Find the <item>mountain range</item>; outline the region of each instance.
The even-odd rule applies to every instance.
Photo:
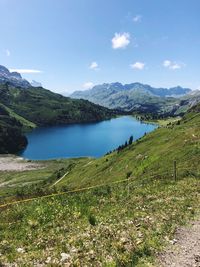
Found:
[[[118,82],[114,83],[106,83],[94,86],[93,88],[88,90],[82,91],[76,91],[70,96],[75,97],[82,97],[86,98],[86,97],[90,98],[94,97],[94,99],[98,98],[99,96],[99,100],[104,98],[105,97],[112,96],[121,92],[124,92],[126,95],[130,92],[137,91],[139,90],[140,92],[147,93],[154,96],[163,97],[178,97],[182,96],[191,92],[192,90],[188,88],[183,88],[179,86],[170,88],[169,89],[165,88],[155,88],[148,85],[136,82],[137,83],[126,84],[124,85]]]
[[[145,113],[153,113],[171,115],[177,115],[183,112],[181,111],[187,109],[193,105],[194,99],[199,98],[200,101],[200,91],[195,91],[195,92],[188,88],[183,88],[179,86],[167,89],[168,88],[155,88],[145,84],[137,83],[126,84],[124,85],[120,83],[106,83],[94,86],[92,89],[84,91],[76,91],[69,96],[77,99],[86,99],[92,102],[109,108],[116,109],[120,109],[126,111]],[[187,102],[187,107],[184,106]]]
[[[122,84],[117,82],[115,83],[106,83],[94,86],[92,89],[84,91],[76,91],[69,97],[76,99],[84,99],[96,104],[112,109],[117,109],[121,111],[146,114],[153,114],[165,116],[182,115],[191,107],[200,101],[200,91],[193,91],[189,88],[183,88],[179,86],[170,88],[155,88],[149,85],[140,83]],[[30,83],[26,80],[17,72],[11,72],[5,67],[0,65],[0,84],[23,89],[29,89],[29,93],[31,88],[39,91],[39,87],[43,89],[40,82],[33,81]],[[72,117],[69,121],[73,121]],[[32,108],[34,110],[33,105]]]

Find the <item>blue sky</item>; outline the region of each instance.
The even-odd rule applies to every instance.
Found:
[[[200,88],[199,64],[200,60],[200,0],[194,0],[0,0],[0,64],[12,69],[20,69],[23,77],[29,80],[33,79],[40,82],[47,88],[57,92],[71,92],[75,90],[82,90],[96,84],[107,82],[120,82],[124,83],[139,82],[145,83],[158,87],[170,87],[178,85],[195,89]]]

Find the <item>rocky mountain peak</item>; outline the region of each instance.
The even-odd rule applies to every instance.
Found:
[[[31,86],[31,85],[27,80],[23,79],[20,73],[16,72],[11,72],[4,66],[0,65],[0,84],[4,84],[7,83],[14,86],[18,87],[27,88]]]

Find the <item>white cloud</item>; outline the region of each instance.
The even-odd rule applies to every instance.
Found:
[[[130,34],[125,32],[121,34],[119,33],[115,33],[115,36],[112,38],[111,42],[112,40],[112,48],[114,49],[118,49],[125,48],[129,45],[130,41]]]
[[[163,62],[163,66],[166,67],[170,67],[172,63],[170,62],[172,61],[166,60]]]
[[[21,74],[33,74],[42,73],[42,71],[33,69],[8,69],[12,72],[17,72]]]
[[[5,52],[6,52],[6,56],[8,57],[12,54],[11,53],[9,49],[6,49]]]
[[[143,70],[145,66],[145,63],[141,62],[136,62],[130,65],[130,66],[132,69]]]
[[[99,68],[98,63],[94,61],[94,62],[91,63],[89,67],[90,69],[94,70],[98,70]]]
[[[89,89],[93,88],[94,84],[91,82],[87,82],[83,84],[83,88],[85,89]]]
[[[183,63],[178,63],[173,61],[167,60],[166,59],[163,63],[163,66],[166,68],[173,70],[182,69],[180,68],[185,67],[185,64]]]
[[[135,15],[137,16],[133,17],[133,22],[135,22],[136,23],[141,22],[142,18],[142,16],[140,15]]]
[[[170,66],[170,69],[174,70],[179,69],[182,67],[180,64],[174,63],[174,64]]]

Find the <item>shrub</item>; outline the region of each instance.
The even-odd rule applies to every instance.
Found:
[[[132,172],[133,171],[130,171],[126,173],[126,177],[127,179],[131,176]]]
[[[88,219],[89,223],[93,226],[95,226],[97,222],[95,216],[91,214],[88,216]]]

